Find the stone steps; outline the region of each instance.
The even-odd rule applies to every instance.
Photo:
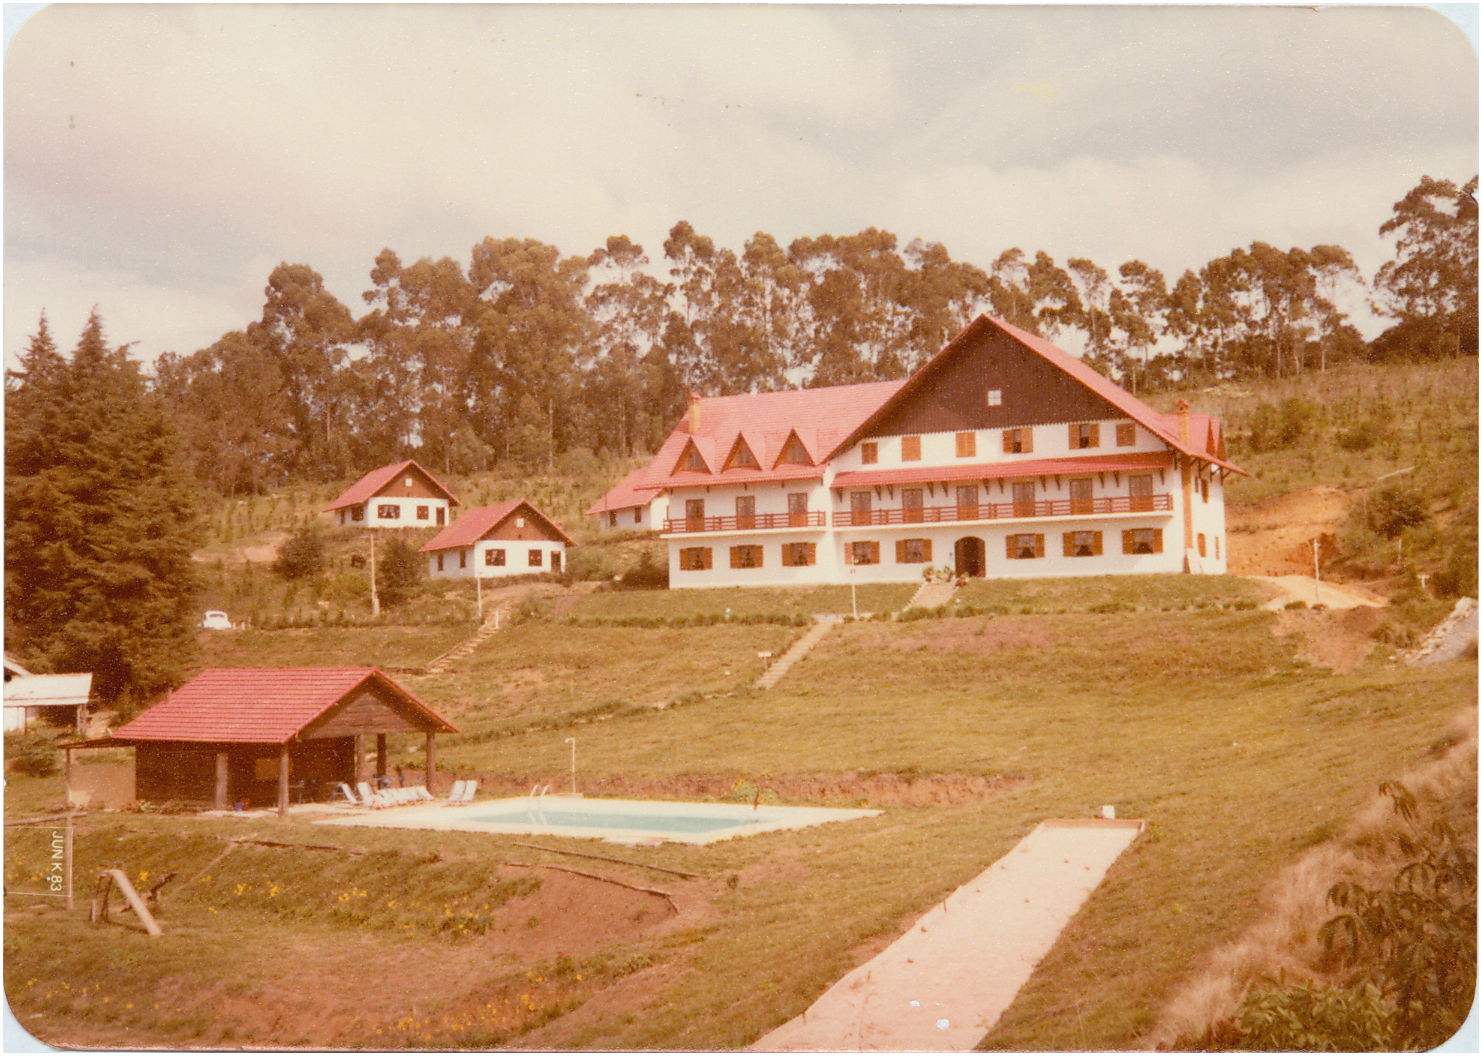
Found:
[[[815,616],[816,623],[762,674],[755,684],[758,689],[770,689],[786,674],[789,669],[811,651],[843,617],[839,616]]]
[[[951,582],[928,581],[923,583],[915,593],[905,607],[912,607],[935,608],[948,604],[951,600],[955,591],[955,584]]]

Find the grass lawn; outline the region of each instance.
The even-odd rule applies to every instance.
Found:
[[[1205,953],[1255,920],[1261,888],[1297,851],[1338,831],[1376,785],[1425,757],[1476,702],[1474,661],[1407,669],[1376,662],[1341,676],[1295,659],[1296,642],[1275,635],[1276,615],[1229,604],[1250,598],[1240,580],[1189,580],[1196,594],[1142,580],[1141,611],[1091,611],[1125,599],[1082,580],[1065,587],[1087,593],[1073,611],[840,625],[771,692],[749,690],[759,648],[780,648],[799,630],[769,625],[649,629],[529,623],[497,636],[452,675],[416,680],[415,690],[472,732],[440,742],[440,757],[463,769],[535,778],[562,772],[570,735],[579,737],[582,780],[720,774],[763,790],[796,775],[836,775],[846,792],[850,777],[885,772],[923,781],[957,775],[1005,778],[989,796],[887,808],[880,817],[701,846],[630,847],[540,840],[704,875],[691,881],[610,865],[616,876],[674,891],[679,915],[649,927],[631,923],[636,904],[580,934],[548,932],[554,921],[638,895],[606,884],[604,895],[563,902],[555,885],[570,875],[516,865],[560,861],[505,838],[467,834],[328,829],[294,821],[115,816],[85,821],[79,876],[103,861],[137,871],[211,875],[168,898],[167,934],[154,940],[8,904],[5,985],[22,1024],[73,1043],[189,1045],[718,1049],[743,1046],[802,1010],[847,969],[1006,851],[1044,817],[1089,815],[1105,802],[1151,826],[1118,863],[983,1045],[1002,1049],[1111,1049],[1133,1045],[1163,1000]],[[364,852],[242,848],[213,864],[227,836],[248,832],[284,842],[329,843]],[[43,836],[33,831],[7,847],[7,883],[26,881]],[[682,707],[600,709],[611,699],[640,705],[688,690]],[[345,1001],[345,985],[374,977],[361,1005]],[[313,974],[287,986],[285,962]],[[94,988],[82,997],[59,988],[63,979]],[[277,1019],[260,1011],[283,998]]]
[[[420,667],[471,635],[476,628],[472,620],[465,624],[393,625],[340,628],[327,627],[275,630],[201,631],[201,667],[371,666],[388,667]]]
[[[853,601],[849,586],[826,585],[806,587],[687,589],[683,590],[603,592],[583,596],[566,614],[572,620],[619,620],[639,618],[679,619],[730,614],[738,619],[750,616],[807,616],[820,613],[850,614]],[[888,612],[900,609],[910,598],[919,583],[863,584],[856,589],[859,612]]]

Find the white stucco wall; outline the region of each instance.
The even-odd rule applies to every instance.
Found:
[[[483,579],[546,573],[565,570],[565,544],[558,541],[536,540],[530,541],[496,540],[482,541],[471,547],[453,548],[427,554],[429,577],[447,579],[471,579],[476,576]],[[490,565],[486,563],[486,554],[503,549],[506,560],[503,565]],[[533,551],[541,554],[541,565],[530,565],[529,554]],[[442,559],[442,570],[438,568],[439,555]],[[559,568],[555,565],[559,557]]]
[[[365,519],[354,521],[352,515],[353,507],[343,507],[336,511],[338,526],[423,528],[440,526],[448,523],[449,503],[447,499],[435,498],[376,498],[362,504]],[[394,507],[400,516],[390,518],[381,516],[380,511],[381,506]],[[418,518],[417,514],[419,507],[427,507],[427,518]],[[443,512],[443,521],[439,523],[437,512],[440,508]]]

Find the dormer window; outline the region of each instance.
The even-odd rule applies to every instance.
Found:
[[[813,465],[812,461],[806,449],[794,432],[789,437],[782,450],[777,460],[778,464]]]
[[[760,468],[756,458],[743,438],[738,438],[726,463],[725,469],[740,468],[748,468],[753,469]]]
[[[678,470],[700,472],[709,472],[708,467],[695,444],[690,441],[681,455],[677,468]]]

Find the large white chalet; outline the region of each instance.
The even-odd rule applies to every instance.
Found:
[[[668,541],[670,585],[680,587],[919,580],[927,567],[948,568],[963,576],[1004,578],[1164,572],[1224,573],[1227,557],[1222,482],[1239,468],[1227,461],[1220,420],[1186,409],[1162,414],[1044,339],[983,315],[906,380],[710,398],[692,397],[690,408],[641,475],[623,484],[668,498],[662,537]]]

